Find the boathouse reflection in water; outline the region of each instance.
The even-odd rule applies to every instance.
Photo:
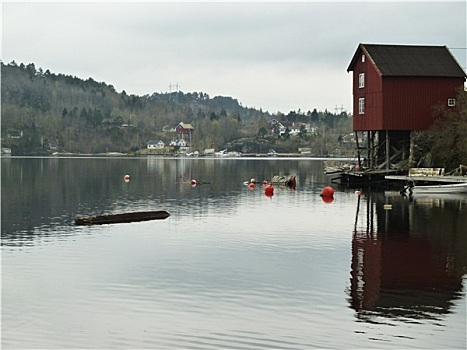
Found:
[[[350,307],[356,311],[356,317],[362,321],[375,322],[377,317],[394,318],[412,323],[414,319],[438,319],[450,312],[454,301],[462,297],[462,281],[466,266],[466,238],[464,230],[467,225],[467,197],[427,198],[405,198],[398,195],[388,195],[370,192],[358,197],[355,224],[352,241],[351,282],[348,290]]]

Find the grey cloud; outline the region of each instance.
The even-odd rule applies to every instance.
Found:
[[[465,2],[434,3],[430,2],[360,2],[240,3],[172,3],[168,2],[118,3],[56,3],[3,3],[3,50],[2,57],[4,61],[30,62],[58,73],[71,74],[84,78],[90,77],[114,85],[117,89],[141,95],[164,90],[172,82],[179,82],[184,90],[202,90],[212,95],[223,94],[232,96],[247,105],[261,107],[270,111],[332,107],[343,104],[350,110],[351,90],[346,69],[359,42],[441,45],[452,47],[466,47]],[[452,51],[465,68],[465,50]]]

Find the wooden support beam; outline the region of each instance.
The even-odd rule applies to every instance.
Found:
[[[394,155],[384,162],[377,167],[377,169],[381,169],[386,166],[386,171],[390,172],[389,171],[389,170],[391,162],[392,161],[398,157],[402,154],[402,150],[398,150]]]

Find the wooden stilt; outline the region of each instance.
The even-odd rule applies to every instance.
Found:
[[[390,131],[386,130],[386,165],[386,171],[389,172],[390,166],[390,145],[389,132]]]

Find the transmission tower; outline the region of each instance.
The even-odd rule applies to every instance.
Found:
[[[171,101],[177,103],[179,102],[179,96],[180,86],[178,83],[174,84],[170,83],[168,89],[169,87],[169,101]]]

